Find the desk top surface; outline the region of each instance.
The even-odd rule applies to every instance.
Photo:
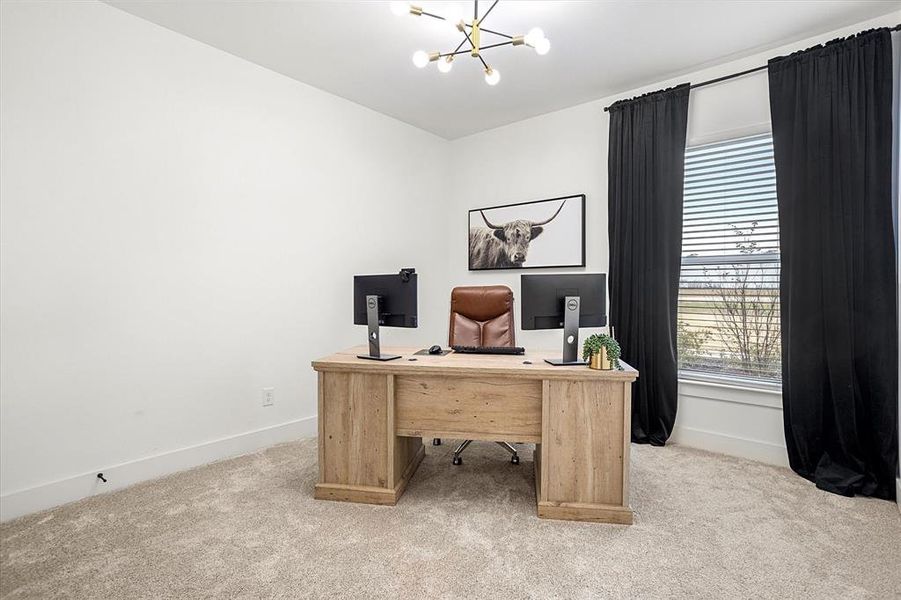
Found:
[[[368,354],[368,346],[357,346],[311,362],[315,371],[350,371],[357,372],[462,376],[488,375],[537,379],[569,379],[573,380],[600,379],[632,381],[638,377],[638,371],[621,361],[622,370],[597,370],[582,366],[554,366],[545,362],[545,358],[559,358],[559,351],[528,351],[523,355],[487,355],[450,353],[446,355],[413,355],[423,348],[413,347],[382,347],[383,354],[399,354],[402,358],[384,362],[357,358],[357,354]],[[532,364],[522,364],[528,360]]]

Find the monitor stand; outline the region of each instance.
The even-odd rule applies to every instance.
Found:
[[[579,359],[579,347],[580,296],[566,296],[564,302],[564,314],[563,355],[562,359],[545,359],[545,362],[555,366],[574,365],[587,365],[585,361]]]
[[[379,297],[376,295],[366,295],[367,311],[368,331],[369,355],[357,355],[357,358],[381,361],[387,361],[401,358],[401,355],[384,355],[380,353],[379,326]]]

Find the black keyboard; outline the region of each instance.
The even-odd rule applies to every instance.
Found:
[[[472,354],[484,354],[507,355],[523,355],[526,350],[522,347],[500,347],[478,346],[467,346],[455,345],[451,347],[455,353]]]

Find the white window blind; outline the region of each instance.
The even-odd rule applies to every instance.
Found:
[[[679,366],[683,376],[695,374],[720,375],[775,382],[781,379],[779,292],[779,241],[775,170],[771,134],[765,134],[687,148],[685,170],[682,256],[678,313],[678,336]]]

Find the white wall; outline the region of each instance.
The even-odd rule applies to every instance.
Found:
[[[362,328],[351,325],[351,275],[414,266],[420,271],[420,330],[386,330],[386,343],[428,344],[445,341],[449,289],[455,285],[505,283],[518,292],[518,273],[466,271],[466,212],[469,208],[579,193],[587,193],[587,271],[608,271],[606,190],[607,116],[601,109],[613,100],[684,81],[699,81],[762,64],[767,58],[869,27],[899,22],[899,13],[777,50],[451,142],[445,141],[102,4],[0,2],[0,390],[0,515],[3,519],[315,431],[315,382],[309,360],[365,339]],[[779,394],[683,382],[675,441],[784,464]],[[763,131],[769,124],[764,73],[692,92],[689,144]],[[519,332],[520,345],[559,349],[560,332]],[[261,408],[261,388],[275,387],[275,407]],[[94,473],[103,470],[111,483],[98,485]]]
[[[433,240],[441,219],[444,140],[99,3],[3,3],[0,36],[0,169],[0,277],[0,509],[6,518],[231,454],[315,432],[315,380],[310,360],[365,340],[365,329],[351,322],[351,281],[354,273],[393,272],[406,265],[420,269],[420,330],[385,330],[385,343],[427,343],[445,336],[447,303],[441,278],[445,250]],[[275,406],[262,408],[261,388],[275,387]],[[111,483],[98,486],[95,472],[104,470]]]
[[[518,293],[519,272],[471,272],[467,271],[466,215],[467,209],[580,193],[587,194],[587,272],[607,272],[609,263],[607,226],[607,154],[609,119],[603,108],[613,101],[684,82],[700,82],[763,65],[767,59],[873,27],[895,25],[901,18],[900,12],[752,56],[678,77],[649,86],[459,139],[451,142],[451,237],[447,245],[454,250],[448,258],[448,271],[452,285],[503,283]],[[782,426],[781,399],[778,392],[749,389],[729,389],[713,384],[680,382],[679,410],[672,441],[787,466]],[[691,91],[688,133],[689,146],[770,130],[767,76],[764,72]],[[517,342],[527,347],[558,348],[562,343],[560,331],[517,331]]]
[[[447,242],[447,271],[450,286],[503,284],[513,289],[518,303],[520,272],[512,270],[496,271],[468,271],[468,209],[585,193],[586,197],[586,268],[524,270],[528,273],[563,272],[606,272],[608,266],[606,191],[606,115],[598,110],[595,102],[538,117],[450,142],[451,153],[450,236]],[[516,344],[532,348],[559,349],[562,354],[562,331],[523,331],[517,314]],[[580,334],[585,335],[595,330],[582,329]]]

